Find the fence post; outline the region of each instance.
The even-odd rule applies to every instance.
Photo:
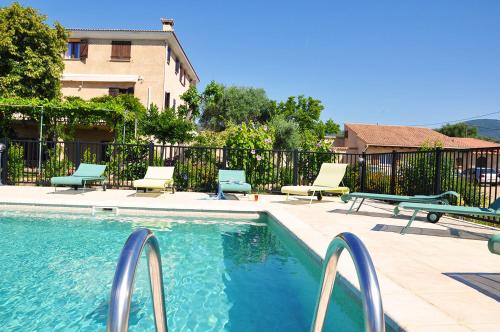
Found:
[[[395,194],[396,184],[397,161],[397,153],[394,149],[392,152],[391,168],[390,181],[390,192],[393,196]]]
[[[226,169],[227,165],[227,155],[228,151],[227,146],[224,146],[223,148],[222,165],[222,169]]]
[[[81,161],[81,147],[80,142],[78,139],[76,142],[75,151],[76,149],[75,154],[76,155],[75,158],[76,158],[75,163],[77,169],[80,165]],[[57,146],[57,142],[56,141],[55,145],[56,143],[56,147]],[[57,152],[57,147],[56,150]]]
[[[298,185],[298,151],[299,150],[295,149],[293,151],[293,185]]]
[[[152,142],[149,143],[148,164],[149,166],[153,166],[154,158],[154,143]],[[163,156],[162,157],[163,159]]]
[[[8,138],[4,137],[2,140],[2,143],[5,144],[6,149],[2,152],[0,152],[1,153],[0,166],[1,170],[0,179],[1,179],[0,184],[4,184],[3,185],[7,184],[8,168],[8,160],[9,142]]]
[[[360,190],[361,192],[365,192],[366,186],[366,153],[364,152],[362,152],[362,157],[360,161],[361,165],[360,180]]]
[[[437,148],[435,151],[435,168],[434,189],[434,194],[440,194],[441,192],[441,180],[442,152],[441,148]]]

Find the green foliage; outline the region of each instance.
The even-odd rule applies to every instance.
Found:
[[[461,122],[462,123],[451,124],[447,124],[436,130],[439,132],[445,135],[452,137],[478,137],[478,131],[476,127],[470,126],[465,123]]]
[[[64,66],[61,55],[66,49],[67,33],[57,21],[52,28],[44,22],[48,18],[31,7],[22,7],[17,1],[9,6],[0,8],[0,96],[36,97],[52,99],[60,96],[60,79]]]
[[[224,146],[226,142],[226,132],[216,132],[207,130],[203,130],[203,131],[198,132],[198,134],[194,139],[193,145],[195,146],[204,147],[219,147],[219,148]]]
[[[219,160],[217,157],[217,149],[194,148],[190,148],[185,150],[181,163],[177,163],[174,177],[174,181],[178,190],[211,191],[216,191],[218,171],[220,167]]]
[[[43,110],[45,131],[44,132],[45,138],[55,138],[66,135],[71,137],[72,133],[77,126],[85,126],[96,125],[104,123],[119,135],[121,135],[121,130],[125,118],[129,127],[132,128],[135,118],[141,119],[145,116],[146,110],[135,96],[127,95],[120,95],[115,97],[111,96],[106,96],[95,98],[89,101],[85,101],[78,97],[69,97],[62,100],[49,100],[34,98],[4,97],[0,97],[0,124],[1,134],[6,135],[10,130],[14,114],[19,114],[29,120],[39,122],[41,118],[41,111]]]
[[[43,162],[42,167],[42,185],[47,185],[52,177],[59,176],[66,176],[72,174],[74,170],[74,165],[65,155],[64,151],[64,147],[60,145],[56,145],[55,147],[48,148],[47,151],[48,158]]]
[[[359,191],[361,190],[360,179],[360,167],[359,163],[355,163],[357,164],[349,164],[346,169],[346,174],[343,180],[343,184],[348,187],[349,187],[352,192]]]
[[[232,126],[227,131],[226,145],[231,151],[228,155],[228,169],[242,169],[246,170],[248,178],[255,190],[259,190],[260,186],[270,183],[275,175],[275,169],[273,166],[272,154],[268,151],[272,149],[272,138],[273,134],[271,129],[266,126],[261,126],[251,123],[248,125],[244,123],[239,126]]]
[[[96,153],[92,153],[92,152],[88,147],[83,153],[81,160],[82,163],[97,164],[97,157]]]
[[[19,144],[13,144],[9,146],[8,152],[7,171],[8,176],[7,181],[10,184],[14,184],[22,181],[24,176],[24,149],[23,145]]]
[[[206,88],[203,94],[203,111],[200,121],[203,127],[211,130],[220,131],[227,129],[232,124],[238,124],[251,122],[264,123],[269,117],[271,106],[272,104],[263,89],[247,87],[239,87],[233,86],[227,87],[212,81]]]
[[[180,97],[184,104],[177,107],[177,113],[181,116],[187,119],[192,120],[196,119],[199,115],[200,111],[200,105],[202,101],[202,97],[198,93],[197,89],[195,85],[191,85],[187,91],[183,93]]]
[[[311,130],[313,131],[320,122],[320,117],[321,113],[324,108],[320,101],[313,98],[301,96],[295,97],[289,97],[287,101],[278,103],[273,115],[283,115],[285,119],[290,120],[298,124],[301,131]]]
[[[152,105],[145,118],[142,122],[142,131],[144,134],[152,136],[156,139],[164,144],[167,142],[171,144],[190,142],[194,136],[195,127],[193,122],[180,115],[178,115],[174,109],[170,108],[160,112],[156,106]]]
[[[110,179],[110,186],[117,186],[123,183],[131,183],[131,181],[144,177],[148,164],[149,152],[148,145],[144,144],[116,144],[114,145],[110,145],[106,151],[107,159],[106,166],[107,164],[106,174]]]
[[[331,119],[330,119],[326,121],[324,125],[325,125],[325,130],[324,130],[326,134],[330,134],[331,135],[340,133],[340,125],[336,123]]]
[[[385,174],[381,172],[374,172],[367,177],[366,184],[366,192],[381,193],[386,193],[390,192],[390,190],[391,176]]]
[[[301,136],[300,129],[298,124],[292,121],[288,120],[282,115],[278,115],[273,117],[269,124],[274,130],[274,141],[273,148],[280,150],[292,150],[300,147],[301,143]]]

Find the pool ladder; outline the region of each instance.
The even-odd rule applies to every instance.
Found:
[[[157,239],[149,229],[138,229],[129,236],[122,250],[115,273],[111,294],[107,325],[107,331],[116,332],[127,332],[132,293],[137,266],[142,252],[146,246],[146,252],[151,290],[152,296],[156,331],[167,332],[167,325],[160,251]],[[323,328],[335,282],[338,260],[344,249],[348,251],[354,262],[361,290],[364,318],[365,332],[385,332],[385,326],[383,306],[377,278],[374,266],[367,249],[358,237],[351,233],[345,232],[336,236],[329,245],[323,265],[323,271],[320,284],[321,285],[311,328],[311,332],[321,332]]]

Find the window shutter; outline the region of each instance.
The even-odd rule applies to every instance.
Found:
[[[111,58],[114,59],[119,59],[126,60],[130,59],[131,55],[131,42],[129,41],[112,41],[112,47]]]
[[[80,45],[80,58],[82,59],[86,59],[88,56],[88,40],[81,40]]]

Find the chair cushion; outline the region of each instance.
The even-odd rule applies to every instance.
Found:
[[[144,179],[172,179],[174,173],[175,167],[172,166],[166,167],[149,166],[146,173],[144,177]]]
[[[51,180],[51,185],[83,185],[83,180],[85,179],[81,177],[67,176],[62,176],[60,177],[52,177]]]
[[[74,172],[73,177],[99,177],[103,175],[106,169],[106,165],[89,164],[81,163],[76,171]]]
[[[133,187],[138,188],[163,189],[167,186],[172,183],[171,179],[167,180],[157,179],[141,179],[133,181]]]
[[[251,185],[247,183],[226,182],[225,182],[220,182],[220,187],[223,192],[241,192],[250,193],[251,191]]]
[[[245,170],[219,170],[218,178],[219,182],[246,182]]]

